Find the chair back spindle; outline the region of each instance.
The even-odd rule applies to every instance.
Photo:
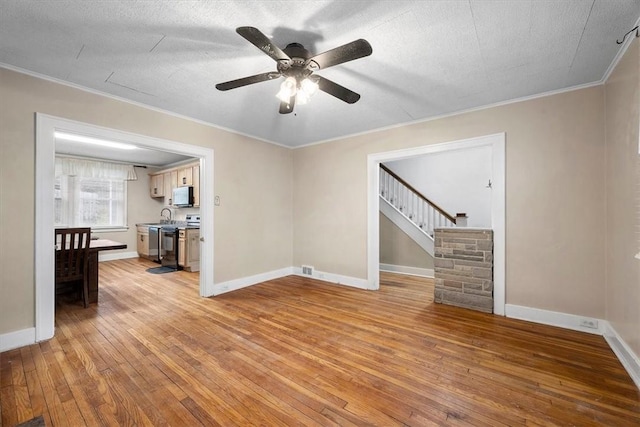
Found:
[[[88,267],[90,243],[90,228],[65,228],[55,230],[56,254],[55,261],[55,279],[56,285],[69,282],[78,282],[82,281],[82,287],[83,301],[86,308],[88,305]]]

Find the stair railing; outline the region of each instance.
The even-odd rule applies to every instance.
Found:
[[[432,237],[434,228],[451,226],[455,226],[456,222],[456,218],[434,203],[384,165],[380,163],[380,195],[417,226]]]

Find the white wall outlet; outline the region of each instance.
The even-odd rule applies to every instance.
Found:
[[[220,201],[221,203],[220,196],[215,196],[214,199],[214,205],[216,206],[220,206]]]
[[[580,326],[593,329],[598,329],[598,322],[597,320],[589,319],[581,319],[580,324]]]
[[[313,275],[314,266],[305,265],[302,265],[302,274],[307,275]]]

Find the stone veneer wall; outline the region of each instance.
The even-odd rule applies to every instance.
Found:
[[[435,255],[434,259],[435,273],[435,289],[434,296],[435,302],[467,308],[489,313],[493,313],[493,231],[489,229],[457,228],[437,228],[435,232]]]

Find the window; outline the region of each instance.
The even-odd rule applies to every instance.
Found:
[[[56,177],[55,188],[55,226],[77,227],[88,226],[96,229],[105,228],[123,228],[127,226],[126,216],[127,208],[126,181],[100,178],[88,178],[69,176]]]
[[[131,178],[122,171],[122,165],[116,165],[105,163],[62,158],[56,160],[57,171],[54,184],[54,222],[56,227],[90,227],[96,230],[105,230],[122,229],[127,227],[127,187],[126,180]]]

